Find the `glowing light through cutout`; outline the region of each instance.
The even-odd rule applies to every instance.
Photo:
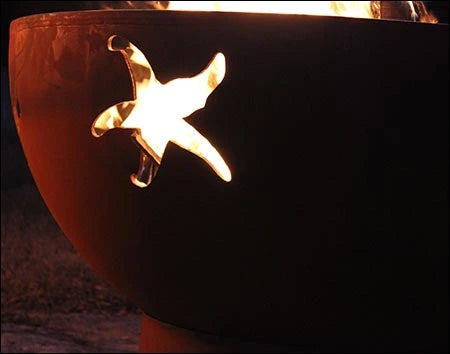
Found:
[[[170,141],[200,157],[225,181],[229,182],[231,178],[231,173],[223,158],[210,142],[193,127],[183,120],[194,112],[204,107],[207,99],[212,92],[222,81],[225,75],[226,67],[225,56],[221,53],[217,53],[203,71],[191,78],[178,78],[163,85],[157,79],[147,59],[139,49],[126,39],[113,34],[108,40],[108,50],[113,51],[119,51],[123,54],[131,76],[135,100],[121,102],[107,109],[98,116],[92,125],[91,132],[95,137],[99,137],[109,130],[116,128],[127,128],[136,129],[132,136],[141,149],[140,164],[137,174],[131,174],[131,181],[137,186],[142,188],[148,186],[156,175],[166,147]]]

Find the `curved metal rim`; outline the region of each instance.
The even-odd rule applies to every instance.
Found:
[[[18,18],[12,21],[10,25],[10,31],[19,31],[24,29],[53,26],[67,26],[100,25],[112,24],[119,25],[161,24],[166,25],[187,25],[191,26],[202,22],[208,19],[208,25],[214,25],[218,19],[222,20],[228,18],[249,21],[252,19],[257,20],[275,21],[277,23],[281,17],[295,19],[303,18],[314,19],[327,18],[334,21],[352,21],[393,22],[418,25],[436,25],[448,27],[448,24],[432,24],[398,20],[384,19],[376,19],[356,18],[333,16],[326,16],[295,14],[279,14],[259,13],[237,12],[227,12],[213,11],[209,12],[201,11],[186,11],[166,10],[144,9],[115,9],[113,10],[90,10],[59,12],[36,14]]]

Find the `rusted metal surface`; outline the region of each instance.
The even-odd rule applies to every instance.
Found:
[[[422,348],[448,346],[448,32],[448,26],[411,23],[308,16],[147,11],[96,11],[35,15],[11,23],[10,62],[11,94],[17,127],[31,171],[48,206],[63,231],[87,262],[100,274],[149,315],[181,327],[242,339],[263,339],[274,343],[341,345]],[[198,73],[216,52],[223,52],[227,60],[227,73],[221,85],[211,94],[205,108],[190,116],[199,132],[212,139],[234,174],[231,183],[222,182],[199,158],[169,143],[157,177],[146,190],[130,184],[129,175],[138,163],[137,149],[126,130],[111,130],[99,140],[90,135],[93,119],[110,105],[133,98],[129,74],[120,54],[107,51],[106,40],[113,34],[123,35],[139,47],[149,59],[161,82]]]

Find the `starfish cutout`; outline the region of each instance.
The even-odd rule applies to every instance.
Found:
[[[131,175],[131,181],[139,187],[145,187],[149,185],[155,176],[167,145],[170,141],[200,157],[207,162],[217,175],[227,182],[231,180],[231,173],[226,163],[212,144],[193,127],[183,120],[197,110],[203,108],[209,95],[223,80],[225,73],[225,56],[221,53],[217,53],[205,69],[196,76],[189,78],[178,78],[163,85],[157,79],[149,63],[143,53],[129,41],[122,37],[113,34],[108,40],[108,50],[113,51],[119,51],[123,54],[131,76],[133,87],[134,100],[121,102],[105,110],[96,118],[92,125],[91,132],[96,137],[102,136],[106,131],[116,128],[131,128],[135,130],[132,137],[139,147],[141,151],[139,168],[137,173]]]

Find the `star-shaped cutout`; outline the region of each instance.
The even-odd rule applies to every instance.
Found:
[[[207,98],[211,93],[223,80],[225,73],[225,56],[221,53],[217,53],[205,69],[196,76],[189,78],[178,78],[163,85],[157,79],[147,59],[139,49],[123,37],[113,35],[108,40],[108,50],[113,51],[119,51],[123,54],[130,73],[133,85],[134,100],[122,102],[110,107],[99,115],[92,125],[92,134],[96,137],[102,136],[106,131],[116,128],[130,128],[135,130],[132,136],[141,150],[139,171],[131,176],[132,183],[140,187],[147,187],[155,176],[167,145],[170,141],[202,158],[221,178],[227,182],[231,180],[231,173],[227,165],[221,156],[211,143],[194,128],[183,119],[205,106]]]

